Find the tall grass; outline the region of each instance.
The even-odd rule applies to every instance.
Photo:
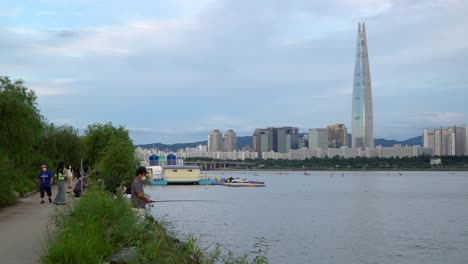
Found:
[[[127,247],[135,247],[137,255],[133,263],[165,263],[170,264],[175,263],[190,264],[233,263],[231,264],[249,263],[247,256],[235,257],[230,254],[221,257],[219,247],[213,252],[207,253],[198,247],[194,238],[182,243],[169,236],[165,228],[153,220],[148,218],[140,222],[125,200],[113,197],[110,193],[99,189],[89,189],[77,204],[67,212],[56,215],[54,220],[57,225],[57,232],[40,255],[43,263],[71,263],[75,264],[86,263],[104,263],[114,254]],[[254,263],[267,263],[253,260]]]

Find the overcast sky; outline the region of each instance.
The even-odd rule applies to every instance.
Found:
[[[111,121],[117,125],[126,125],[135,143],[204,141],[209,131],[219,127],[223,132],[232,127],[240,135],[251,135],[256,127],[281,126],[298,126],[303,133],[309,128],[341,123],[351,126],[351,99],[358,21],[366,22],[373,94],[375,134],[376,138],[401,139],[421,135],[422,129],[468,123],[468,0],[337,0],[323,1],[301,0],[198,0],[136,1],[118,0],[2,0],[0,4],[0,74],[22,79],[37,92],[42,113],[49,121],[59,124],[68,123],[83,130],[90,123]]]

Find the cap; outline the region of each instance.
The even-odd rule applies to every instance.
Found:
[[[42,164],[41,167],[42,168],[47,168],[47,165],[46,164]]]
[[[142,167],[138,167],[138,169],[136,171],[136,175],[146,174],[148,173],[145,167],[141,166]]]

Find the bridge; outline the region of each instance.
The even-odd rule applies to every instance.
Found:
[[[229,160],[221,161],[204,161],[199,160],[195,161],[185,161],[185,165],[194,165],[198,166],[203,170],[214,170],[220,168],[224,168],[222,169],[229,168],[242,168],[255,166],[257,164],[254,162],[234,161],[227,161]]]

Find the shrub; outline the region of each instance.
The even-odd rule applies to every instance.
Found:
[[[0,207],[3,207],[12,204],[16,201],[17,197],[15,196],[13,191],[14,189],[14,182],[12,178],[12,171],[9,165],[9,162],[6,156],[0,153],[0,182],[3,184],[0,184]]]

